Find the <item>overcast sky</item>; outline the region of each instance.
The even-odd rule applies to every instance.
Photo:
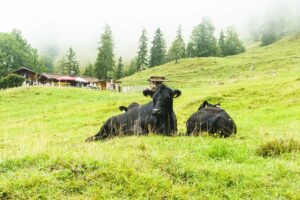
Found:
[[[201,22],[201,19],[206,16],[210,17],[215,25],[218,29],[230,26],[235,26],[239,31],[244,26],[249,18],[256,15],[261,15],[273,2],[281,0],[0,0],[0,32],[6,32],[10,31],[14,28],[20,29],[25,37],[33,46],[41,51],[47,46],[58,46],[61,52],[72,45],[78,53],[80,59],[93,62],[96,55],[96,49],[98,45],[99,38],[105,24],[108,23],[112,29],[116,56],[121,56],[127,59],[133,57],[137,50],[137,42],[143,28],[147,29],[150,41],[152,40],[155,29],[160,27],[166,39],[168,45],[175,37],[177,26],[181,23],[186,42],[188,40],[193,27]]]

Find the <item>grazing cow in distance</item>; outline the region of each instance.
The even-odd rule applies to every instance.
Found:
[[[87,142],[92,141],[105,139],[120,135],[146,135],[151,132],[158,134],[170,136],[177,133],[177,128],[176,117],[173,108],[173,99],[178,97],[181,95],[181,91],[177,90],[173,90],[164,85],[160,85],[154,91],[147,89],[143,91],[144,96],[149,96],[153,99],[149,103],[139,106],[135,106],[131,109],[124,113],[110,118],[106,121],[97,134],[93,136],[86,139]]]
[[[217,106],[217,104],[211,104],[206,101],[204,101],[199,108],[198,111],[190,116],[186,123],[187,132],[185,133],[188,135],[198,135],[204,132],[208,132],[210,134],[217,134],[221,136],[222,137],[227,137],[231,135],[232,134],[236,134],[237,129],[235,123],[231,117],[229,116],[225,110]]]
[[[129,107],[124,106],[120,106],[119,109],[122,111],[127,112],[127,111],[139,106],[141,105],[135,102],[132,103],[127,106]]]

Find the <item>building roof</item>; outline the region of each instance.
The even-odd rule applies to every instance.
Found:
[[[63,81],[74,81],[77,79],[75,77],[69,76],[61,76],[55,79],[58,79],[56,80]]]
[[[36,74],[38,73],[30,69],[25,67],[22,67],[14,71],[15,73],[23,70],[28,71],[32,73]]]
[[[169,81],[163,76],[150,76],[148,80],[148,81],[153,82],[164,82]]]
[[[62,76],[62,75],[53,74],[47,73],[43,73],[42,72],[41,77],[43,76],[47,78],[48,79],[56,79]]]
[[[97,77],[92,77],[82,76],[80,77],[91,83],[99,82],[99,79],[95,78]]]

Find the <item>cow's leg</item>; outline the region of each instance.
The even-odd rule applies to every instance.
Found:
[[[191,136],[193,132],[194,127],[191,125],[193,124],[188,121],[186,124],[186,134],[187,136]]]
[[[170,121],[171,135],[176,134],[178,130],[177,129],[177,119],[175,114],[174,111],[170,117]]]
[[[108,128],[106,124],[104,125],[103,125],[97,134],[93,136],[86,139],[86,142],[96,141],[98,140],[102,140],[108,137]]]
[[[144,135],[149,133],[149,129],[148,125],[150,124],[148,124],[144,121],[142,121],[138,120],[137,122],[136,120],[133,130],[134,135]]]
[[[188,121],[186,126],[187,128],[187,132],[185,133],[189,136],[195,135],[195,136],[200,134],[200,133],[205,131],[208,129],[205,127],[201,127],[205,124],[200,122],[194,121]]]

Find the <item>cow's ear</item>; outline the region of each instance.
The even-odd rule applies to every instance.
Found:
[[[205,108],[205,106],[206,106],[208,102],[206,101],[204,101],[200,106],[198,109],[198,111],[201,109]]]
[[[154,93],[155,92],[149,89],[147,89],[143,91],[143,95],[146,96],[151,96],[152,97]]]
[[[126,111],[124,112],[128,111],[128,108],[124,106],[120,106],[119,109],[122,111]]]
[[[173,98],[176,98],[180,96],[181,95],[181,91],[179,90],[174,90],[173,93]]]

